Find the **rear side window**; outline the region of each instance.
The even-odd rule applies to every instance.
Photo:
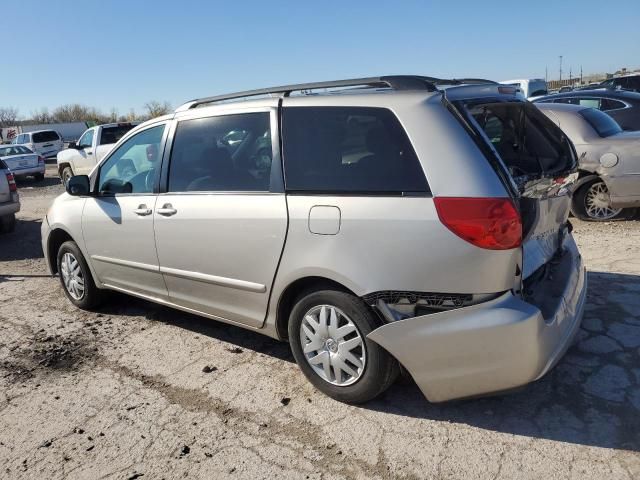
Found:
[[[108,127],[103,127],[102,132],[100,139],[100,145],[117,143],[127,132],[133,128],[133,125],[120,125],[116,126]]]
[[[596,131],[600,137],[607,137],[622,132],[621,128],[615,120],[605,113],[591,108],[589,109],[581,110],[579,113]]]
[[[37,132],[33,134],[33,143],[41,143],[55,141],[61,140],[60,139],[59,135],[54,131],[45,131],[41,132]]]
[[[483,103],[479,102],[465,105],[468,111],[486,135],[511,173],[515,177],[530,175],[552,174],[565,171],[575,166],[575,160],[570,142],[559,128],[532,104],[523,102],[511,102]]]
[[[606,111],[625,108],[626,104],[620,101],[612,99],[606,98],[602,98],[601,101],[600,106],[600,110],[605,111]]]
[[[270,115],[267,111],[258,113],[234,114],[181,121],[178,125],[173,142],[169,171],[168,192],[229,191],[270,191],[272,155]]]
[[[283,152],[285,171],[285,183],[288,191],[325,193],[400,194],[405,193],[425,193],[429,191],[424,173],[413,148],[401,124],[390,110],[382,108],[358,107],[291,107],[283,109]]]

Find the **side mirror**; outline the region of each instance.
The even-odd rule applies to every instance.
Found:
[[[90,191],[90,181],[88,175],[75,175],[70,178],[66,183],[65,188],[68,194],[74,196],[82,196],[89,195]]]
[[[72,149],[76,149],[78,148],[76,143],[77,142],[73,141],[68,144],[68,148]]]

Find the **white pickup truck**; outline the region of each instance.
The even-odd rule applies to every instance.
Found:
[[[102,159],[121,138],[138,123],[114,123],[92,127],[85,131],[77,142],[70,143],[68,148],[62,151],[57,154],[57,164],[59,174],[64,184],[72,175],[79,175],[88,174]]]

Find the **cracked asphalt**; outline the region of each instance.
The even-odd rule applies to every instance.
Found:
[[[114,293],[108,305],[93,313],[78,311],[64,297],[57,279],[48,276],[41,253],[39,227],[50,202],[62,189],[50,165],[45,182],[20,181],[22,206],[15,233],[0,236],[0,477],[49,479],[222,478],[270,479],[513,478],[640,479],[640,220],[587,225],[574,219],[576,237],[588,267],[589,292],[584,322],[575,344],[550,375],[514,394],[440,404],[429,404],[409,378],[399,380],[383,397],[359,408],[338,403],[315,391],[296,367],[287,345],[240,329]]]

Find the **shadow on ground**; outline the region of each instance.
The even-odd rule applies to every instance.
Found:
[[[17,218],[14,232],[4,234],[0,234],[0,261],[6,261],[32,259],[42,258],[43,254],[40,239],[41,220],[26,220]],[[12,272],[4,272],[8,274]]]
[[[42,180],[37,180],[32,177],[19,177],[15,180],[20,192],[20,189],[31,188],[35,189],[49,187],[55,185],[60,185],[61,181],[59,177],[47,176]]]

